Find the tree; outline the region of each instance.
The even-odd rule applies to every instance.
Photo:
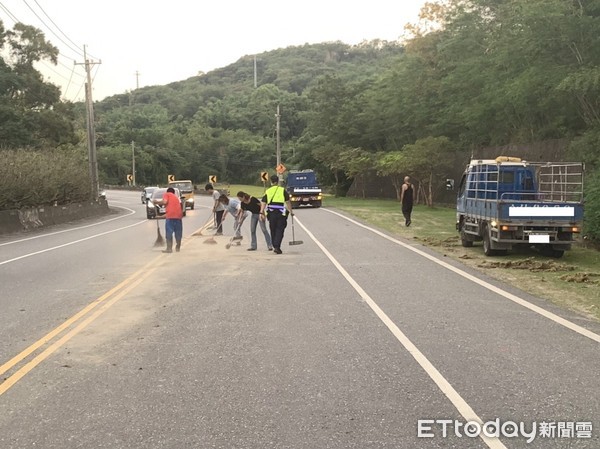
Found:
[[[318,146],[317,148],[313,149],[312,154],[315,158],[332,172],[335,180],[335,184],[334,188],[337,196],[339,194],[340,178],[340,173],[344,168],[344,164],[341,156],[344,152],[349,150],[348,148],[337,144],[333,144],[323,143],[322,146]]]
[[[393,152],[385,153],[377,155],[375,165],[378,175],[389,177],[395,189],[398,201],[400,201],[403,181],[404,176],[405,176],[408,163],[406,155],[400,151],[395,151]]]
[[[399,161],[404,160],[406,164],[405,169],[410,176],[418,179],[425,189],[426,193],[426,203],[429,207],[433,207],[434,203],[434,189],[442,185],[447,175],[455,154],[455,149],[453,145],[447,137],[443,136],[439,137],[429,137],[418,140],[413,144],[406,145],[402,150],[402,156]]]
[[[340,162],[342,168],[348,177],[353,178],[357,180],[362,178],[362,184],[361,189],[363,198],[367,197],[366,196],[365,188],[366,186],[365,182],[366,174],[369,170],[373,169],[374,163],[374,155],[360,148],[353,148],[351,149],[346,149],[340,152]]]
[[[6,30],[0,25],[0,48],[6,56],[0,57],[0,132],[0,140],[6,148],[30,147],[35,148],[76,143],[77,139],[72,123],[73,118],[70,105],[60,102],[60,91],[57,86],[43,81],[43,76],[34,68],[34,63],[43,60],[57,64],[58,49],[45,40],[44,35],[39,29],[17,22],[11,30]]]

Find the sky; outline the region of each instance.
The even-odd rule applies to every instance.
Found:
[[[119,0],[0,0],[0,19],[8,30],[18,21],[39,28],[60,53],[58,66],[45,62],[37,66],[47,80],[61,87],[63,100],[78,101],[84,99],[84,45],[91,68],[94,102],[144,86],[164,85],[229,65],[243,57],[290,46],[336,41],[354,45],[366,40],[378,39],[396,41],[404,35],[404,25],[418,22],[418,13],[425,0],[305,0],[292,2],[283,0]]]

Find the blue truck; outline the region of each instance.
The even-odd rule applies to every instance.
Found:
[[[286,189],[290,196],[292,208],[297,208],[303,205],[310,205],[317,208],[322,206],[322,190],[317,180],[315,172],[311,169],[304,170],[290,170],[288,173],[286,183]]]
[[[584,167],[582,163],[527,162],[515,157],[501,156],[495,159],[471,160],[464,173],[458,188],[456,228],[460,235],[462,247],[471,247],[475,241],[482,241],[484,253],[488,256],[504,254],[518,244],[536,247],[542,255],[558,258],[562,257],[565,250],[570,249],[576,235],[581,232],[583,221],[583,181]]]

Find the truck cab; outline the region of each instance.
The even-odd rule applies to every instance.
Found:
[[[303,205],[309,205],[316,208],[321,207],[322,203],[322,190],[317,181],[316,175],[314,171],[310,169],[305,170],[291,170],[288,174],[286,182],[286,190],[290,196],[290,201],[292,205],[292,208],[297,208]]]

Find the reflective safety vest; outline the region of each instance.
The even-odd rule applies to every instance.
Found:
[[[280,186],[273,186],[266,190],[267,206],[267,211],[276,211],[285,212],[285,203],[284,188]]]

